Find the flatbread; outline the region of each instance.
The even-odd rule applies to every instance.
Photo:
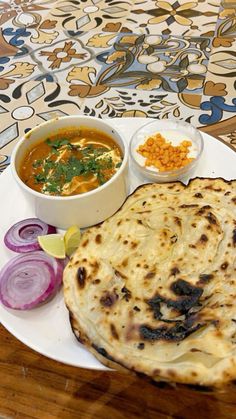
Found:
[[[179,182],[163,184],[150,184],[139,187],[127,200],[118,212],[103,223],[89,229],[84,233],[79,247],[64,272],[64,297],[70,314],[72,327],[77,338],[106,365],[130,370],[147,375],[156,380],[212,386],[220,386],[236,378],[236,180],[195,178],[186,186]]]

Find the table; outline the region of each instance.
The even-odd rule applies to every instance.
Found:
[[[4,418],[71,419],[78,418],[89,419],[109,417],[113,419],[132,418],[148,419],[155,418],[162,419],[166,418],[185,419],[195,418],[224,419],[235,418],[236,401],[236,389],[232,387],[226,393],[203,393],[181,386],[176,389],[168,386],[161,388],[147,382],[140,378],[115,372],[97,372],[89,370],[83,370],[57,363],[30,350],[0,327],[0,336],[1,340],[0,353],[0,417]]]
[[[0,171],[4,170],[10,162],[11,151],[19,138],[32,127],[53,117],[74,114],[83,114],[104,118],[121,117],[172,118],[190,122],[197,127],[236,149],[236,59],[236,0],[200,0],[196,2],[186,1],[125,0],[121,2],[114,0],[8,0],[0,3]],[[201,392],[183,386],[171,387],[159,387],[134,376],[111,372],[98,372],[73,368],[48,359],[33,351],[18,341],[0,325],[0,417],[14,418],[102,418],[106,416],[113,418],[234,418],[236,414],[235,389],[233,385],[223,393]]]

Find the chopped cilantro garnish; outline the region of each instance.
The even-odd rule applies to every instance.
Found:
[[[100,148],[95,148],[94,151],[94,157],[98,157],[109,151],[107,148],[103,147],[98,147]]]
[[[70,143],[69,143],[67,144],[66,145],[68,150],[72,150],[77,148],[77,147]]]
[[[55,149],[57,149],[63,146],[64,145],[68,145],[66,146],[70,145],[71,146],[70,142],[66,139],[59,139],[51,141],[52,140],[48,139],[44,142],[50,146]]]
[[[55,194],[59,194],[62,192],[64,185],[70,183],[74,177],[82,176],[87,177],[91,176],[92,174],[96,176],[97,180],[100,185],[106,182],[110,178],[109,170],[113,170],[117,167],[120,167],[121,163],[114,164],[112,157],[108,154],[110,150],[106,147],[97,147],[92,144],[88,144],[84,146],[72,144],[66,139],[62,138],[57,140],[52,141],[49,139],[45,141],[51,148],[51,152],[47,159],[40,161],[35,161],[36,167],[40,167],[41,173],[34,175],[35,181],[37,183],[44,183],[43,190],[48,193]],[[65,154],[61,154],[65,149],[69,151]],[[55,154],[60,157],[54,161]],[[61,151],[59,147],[63,147]]]
[[[101,172],[98,172],[97,177],[98,180],[100,185],[104,184],[106,180],[105,179],[105,178]]]
[[[93,145],[88,145],[88,146],[82,149],[81,150],[82,154],[84,157],[88,156],[94,152],[94,148]]]
[[[60,193],[61,191],[61,186],[54,182],[50,182],[52,183],[47,183],[44,189],[45,192],[54,193]]]
[[[42,159],[37,159],[39,160],[35,160],[33,164],[33,167],[36,168],[40,167],[42,165],[43,161]]]
[[[35,175],[34,174],[35,183],[45,183],[46,178],[45,178],[44,174],[40,173]]]
[[[121,160],[119,163],[117,163],[115,167],[118,168],[121,166],[122,162]]]
[[[44,168],[44,172],[45,176],[47,176],[50,170],[54,168],[56,164],[56,163],[50,160],[46,160],[46,161],[43,167]]]

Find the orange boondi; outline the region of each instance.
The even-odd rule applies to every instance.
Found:
[[[182,141],[179,146],[174,146],[169,142],[167,142],[163,136],[159,133],[157,133],[148,138],[145,143],[138,147],[137,152],[146,158],[145,166],[153,166],[157,168],[160,172],[175,170],[185,166],[194,159],[187,157],[189,152],[189,148],[192,144],[191,141]]]

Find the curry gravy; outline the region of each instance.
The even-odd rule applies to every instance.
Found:
[[[123,156],[119,147],[111,137],[100,131],[83,127],[77,128],[73,127],[61,130],[35,145],[25,154],[19,169],[19,176],[25,184],[36,191],[49,195],[68,196],[84,193],[94,189],[107,182],[116,172],[122,163]]]

